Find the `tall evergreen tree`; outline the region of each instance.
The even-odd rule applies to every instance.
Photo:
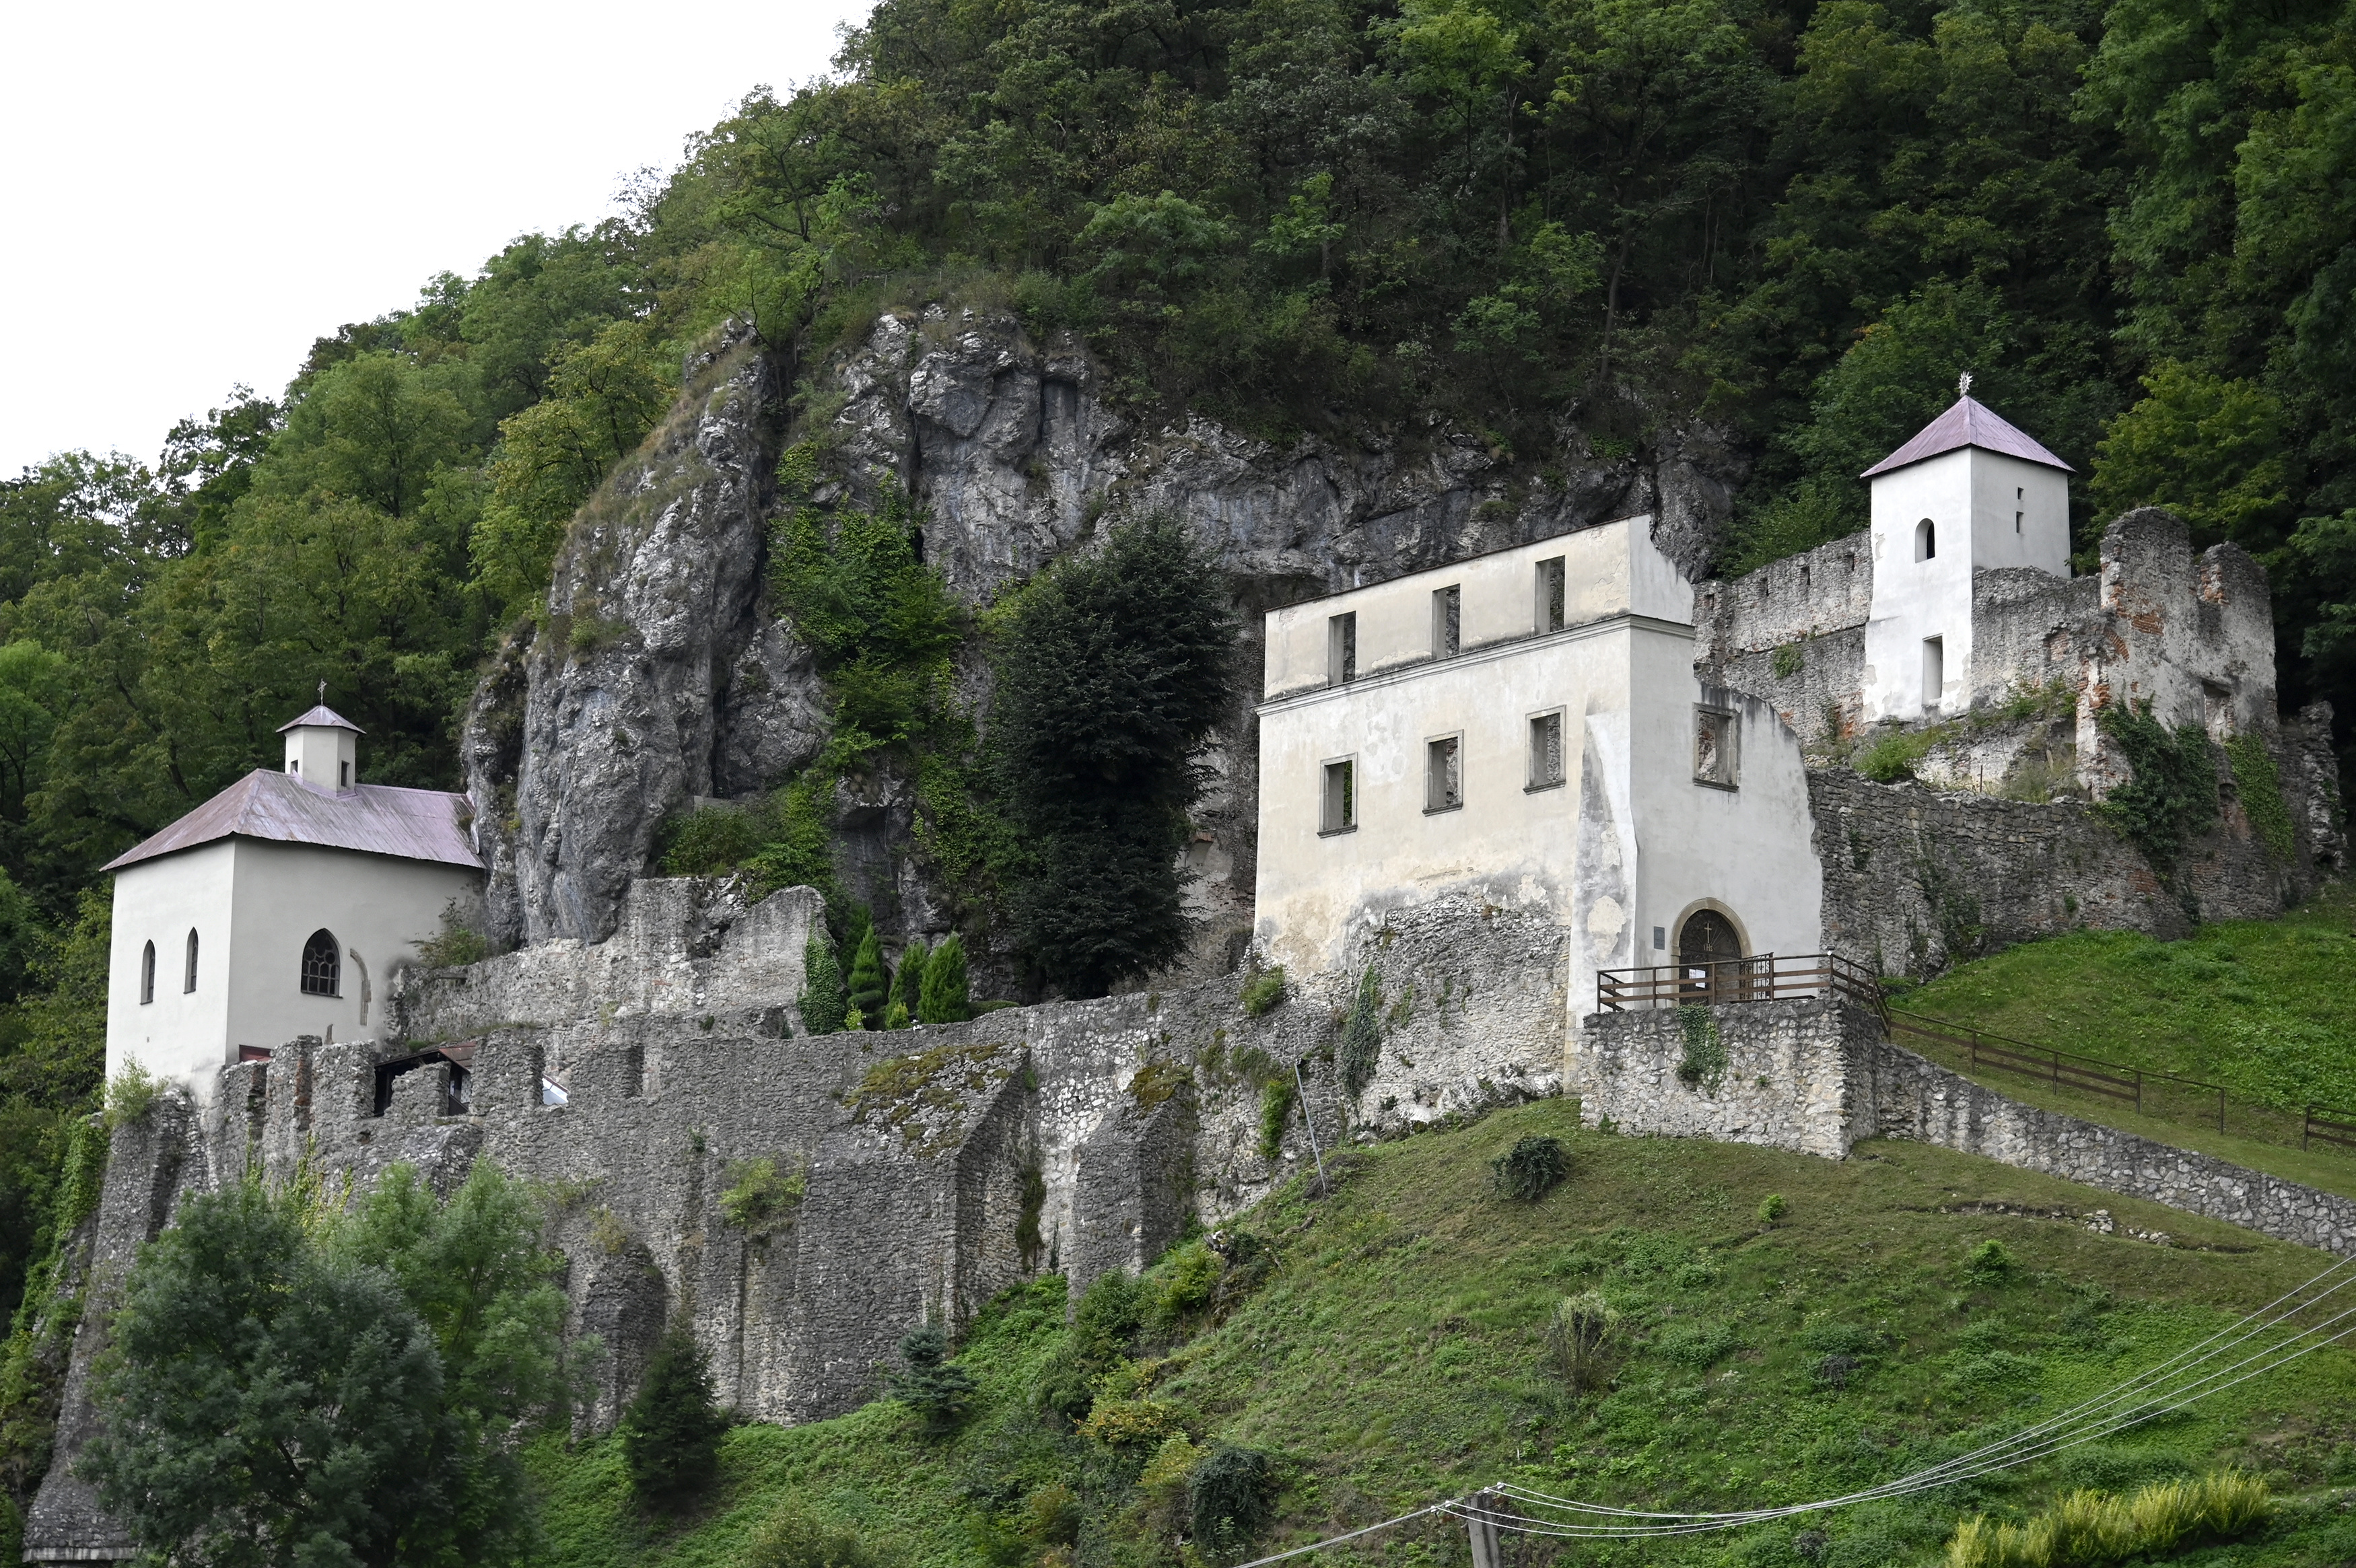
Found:
[[[1194,755],[1233,699],[1232,662],[1236,621],[1209,554],[1173,518],[1156,517],[1116,527],[1101,550],[1059,562],[1029,586],[1014,612],[999,656],[995,715],[1007,797],[1031,856],[1012,901],[1023,950],[1042,977],[1076,996],[1101,995],[1117,980],[1164,965],[1183,950],[1187,933],[1177,858],[1204,779]]]
[[[728,1424],[715,1404],[707,1355],[682,1321],[674,1320],[659,1342],[639,1389],[618,1426],[618,1435],[634,1496],[646,1507],[673,1508],[701,1493],[717,1473],[719,1440]]]
[[[848,1008],[862,1016],[864,1029],[877,1029],[883,1026],[890,988],[888,973],[883,958],[878,935],[871,924],[858,944],[847,984]]]
[[[925,965],[917,1018],[926,1024],[961,1022],[973,1017],[969,997],[968,969],[961,937],[953,932],[929,956]]]
[[[805,985],[797,1003],[806,1028],[814,1035],[842,1030],[849,1003],[834,948],[820,930],[813,929],[805,944]]]

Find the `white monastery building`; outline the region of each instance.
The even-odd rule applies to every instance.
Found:
[[[1568,990],[1574,1019],[1594,1002],[1597,971],[1824,950],[1824,883],[1799,738],[1764,701],[1704,684],[1696,672],[1695,590],[1651,541],[1651,517],[1641,516],[1270,612],[1266,620],[1255,942],[1274,960],[1308,974],[1336,970],[1365,926],[1391,909],[1451,896],[1505,908],[1548,911],[1573,933]],[[1971,687],[1976,573],[2004,567],[2069,577],[2068,465],[1982,405],[1965,396],[1870,472],[1872,581],[1861,718],[1912,720],[1965,706]]]
[[[133,1061],[209,1101],[220,1068],[301,1035],[356,1039],[376,1028],[391,969],[417,959],[416,944],[434,935],[452,900],[471,903],[484,880],[460,795],[359,783],[356,726],[322,705],[284,725],[284,770],[259,769],[108,865],[114,880],[105,1070],[111,1078]]]

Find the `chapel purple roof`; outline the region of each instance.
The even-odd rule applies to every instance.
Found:
[[[469,804],[465,795],[368,784],[335,792],[313,786],[288,773],[259,769],[102,868],[109,871],[232,837],[338,848],[483,869],[462,815]]]
[[[1965,394],[1901,447],[1859,476],[1869,478],[1961,448],[1975,447],[2072,472],[2071,465],[1979,402]]]

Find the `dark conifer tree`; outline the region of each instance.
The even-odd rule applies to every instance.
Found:
[[[729,1424],[715,1405],[707,1356],[682,1323],[674,1322],[659,1341],[638,1392],[621,1421],[618,1434],[634,1495],[645,1507],[673,1508],[699,1494],[717,1472],[717,1444]]]
[[[1209,555],[1175,519],[1156,517],[1116,528],[1101,550],[1057,563],[1030,587],[1016,610],[999,660],[995,714],[1009,809],[1028,848],[1028,862],[1011,898],[1023,953],[1042,978],[1075,996],[1102,995],[1116,980],[1158,968],[1182,953],[1187,937],[1178,856],[1203,780],[1194,755],[1231,701],[1235,616]]]

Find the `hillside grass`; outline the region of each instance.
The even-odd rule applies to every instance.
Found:
[[[1276,1249],[1273,1271],[1219,1322],[1181,1317],[1143,1333],[1101,1385],[1141,1432],[1173,1421],[1199,1445],[1226,1440],[1270,1453],[1281,1483],[1278,1518],[1258,1549],[1305,1541],[1499,1479],[1631,1507],[1717,1509],[1837,1496],[1976,1445],[2159,1360],[2318,1271],[2319,1255],[2216,1224],[1924,1146],[1870,1144],[1847,1163],[1701,1141],[1630,1139],[1580,1129],[1573,1102],[1550,1101],[1345,1157],[1333,1194],[1318,1200],[1295,1184],[1240,1221]],[[1034,1523],[1057,1482],[1075,1495],[1080,1564],[1193,1563],[1169,1488],[1136,1485],[1162,1437],[1109,1448],[1031,1405],[1069,1342],[1059,1280],[1012,1292],[974,1327],[962,1351],[982,1391],[977,1412],[952,1438],[927,1441],[916,1416],[892,1401],[798,1429],[744,1424],[725,1440],[722,1482],[697,1515],[649,1523],[633,1510],[611,1442],[537,1449],[552,1564],[682,1567],[743,1563],[762,1523],[789,1506],[843,1521],[906,1566],[1066,1562]],[[1933,1562],[1961,1517],[1978,1509],[2017,1520],[2075,1486],[2123,1487],[2242,1464],[2295,1499],[2356,1478],[2356,1356],[2335,1349],[2155,1424],[2007,1476],[1912,1499],[1644,1546],[1514,1545],[1512,1563],[1791,1564],[1831,1568]],[[2319,1566],[2356,1559],[2356,1522],[2327,1501],[2293,1502],[2258,1539],[2183,1556],[2185,1563]],[[1597,1291],[1621,1313],[1623,1337],[1602,1388],[1576,1394],[1548,1368],[1543,1326],[1563,1296]],[[1319,1556],[1319,1563],[1461,1563],[1467,1556],[1462,1526],[1429,1520]],[[1487,1161],[1535,1134],[1563,1140],[1571,1178],[1534,1206],[1494,1195]],[[2097,1207],[2177,1240],[2171,1247],[2089,1232],[2076,1217]],[[1200,1276],[1205,1251],[1180,1247],[1148,1278],[1149,1292]],[[1992,1273],[1969,1261],[1989,1241],[2012,1262]],[[1772,1227],[1758,1218],[1770,1193],[1785,1200]]]
[[[2172,944],[2135,933],[2085,931],[2018,946],[1971,963],[1891,1000],[1897,1008],[2040,1045],[2220,1085],[2230,1093],[2226,1132],[2214,1129],[2214,1100],[2153,1088],[2142,1119],[2115,1101],[2047,1087],[2020,1073],[1969,1065],[1936,1049],[1925,1052],[2014,1097],[2232,1158],[2284,1176],[2356,1197],[2356,1149],[2297,1149],[2301,1111],[2310,1104],[2356,1114],[2356,892],[2344,881],[2276,920],[2215,923]]]

